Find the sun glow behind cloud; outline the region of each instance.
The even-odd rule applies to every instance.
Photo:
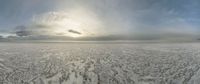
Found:
[[[63,11],[50,12],[39,15],[34,16],[32,20],[34,22],[32,23],[38,25],[36,24],[44,25],[48,31],[48,34],[55,35],[60,35],[74,37],[82,37],[95,35],[97,36],[103,34],[103,30],[100,28],[104,27],[102,26],[102,22],[98,19],[97,15],[89,10],[82,8],[74,8],[67,12]],[[81,34],[76,34],[68,32],[69,29],[75,30],[79,32],[81,32]],[[40,28],[43,29],[45,28]]]

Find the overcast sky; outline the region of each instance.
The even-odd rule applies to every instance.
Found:
[[[13,35],[17,34],[17,36],[34,36],[35,39],[38,36],[46,36],[53,37],[55,36],[84,38],[89,37],[100,37],[110,39],[145,39],[163,39],[180,38],[187,39],[196,38],[196,39],[200,38],[200,5],[200,0],[0,0],[0,35],[6,36]]]

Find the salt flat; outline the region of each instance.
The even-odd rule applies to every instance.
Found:
[[[200,43],[113,43],[97,43],[99,44],[92,43],[57,43],[0,43],[0,84],[200,84]]]

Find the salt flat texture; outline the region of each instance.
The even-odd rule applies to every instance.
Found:
[[[200,44],[198,43],[155,43],[148,44],[148,43],[138,44],[98,44],[92,43],[94,44],[53,43],[0,43],[0,84],[200,84]]]

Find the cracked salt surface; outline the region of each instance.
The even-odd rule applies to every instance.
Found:
[[[200,43],[167,43],[135,44],[85,44],[55,43],[12,43],[8,44],[4,43],[0,43],[0,84],[200,84]]]

